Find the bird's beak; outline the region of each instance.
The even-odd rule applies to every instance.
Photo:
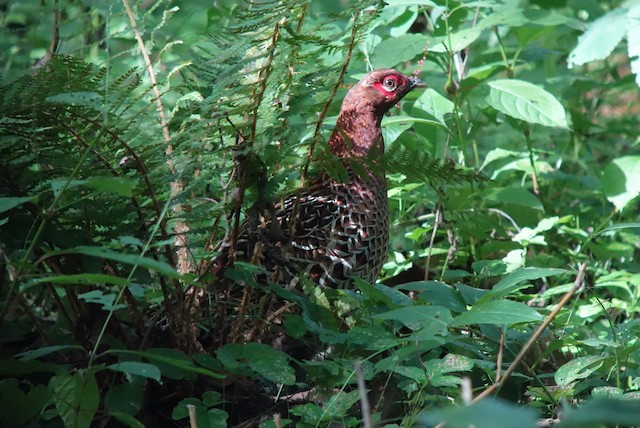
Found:
[[[410,80],[411,85],[411,89],[418,88],[427,87],[427,84],[426,84],[421,80],[415,77],[411,77]]]

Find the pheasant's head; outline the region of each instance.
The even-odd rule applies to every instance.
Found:
[[[342,109],[355,110],[359,110],[363,108],[373,109],[376,115],[380,118],[404,97],[408,93],[415,88],[426,87],[426,84],[417,78],[407,76],[393,69],[379,69],[371,72],[364,76],[349,92],[344,100]]]
[[[336,126],[329,141],[329,146],[334,155],[341,157],[363,156],[367,154],[372,147],[383,147],[382,135],[380,127],[383,116],[409,92],[415,88],[426,86],[422,81],[414,77],[410,77],[392,69],[381,69],[372,71],[363,77],[356,85],[351,88],[344,99],[337,121]]]

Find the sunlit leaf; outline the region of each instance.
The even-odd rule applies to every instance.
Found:
[[[486,101],[495,109],[507,115],[530,123],[553,127],[568,128],[564,107],[553,95],[536,85],[525,81],[512,79],[489,81],[490,91]]]

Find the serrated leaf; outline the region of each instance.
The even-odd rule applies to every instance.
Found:
[[[616,8],[589,24],[586,31],[579,37],[578,43],[569,55],[567,59],[568,68],[573,68],[574,65],[581,65],[592,61],[605,59],[621,41],[627,30],[627,8]]]
[[[490,90],[487,101],[493,108],[511,117],[531,123],[553,127],[568,128],[565,111],[561,103],[550,93],[538,86],[528,82],[514,79],[503,79],[489,82]]]
[[[522,303],[504,299],[502,299],[474,305],[470,310],[460,315],[453,320],[452,326],[459,326],[475,324],[491,324],[499,326],[508,326],[514,324],[525,322],[535,322],[544,318],[536,310]]]

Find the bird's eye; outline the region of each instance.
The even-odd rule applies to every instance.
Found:
[[[383,80],[383,86],[385,90],[390,91],[390,92],[395,90],[398,86],[398,82],[394,79],[390,77],[388,77]]]

